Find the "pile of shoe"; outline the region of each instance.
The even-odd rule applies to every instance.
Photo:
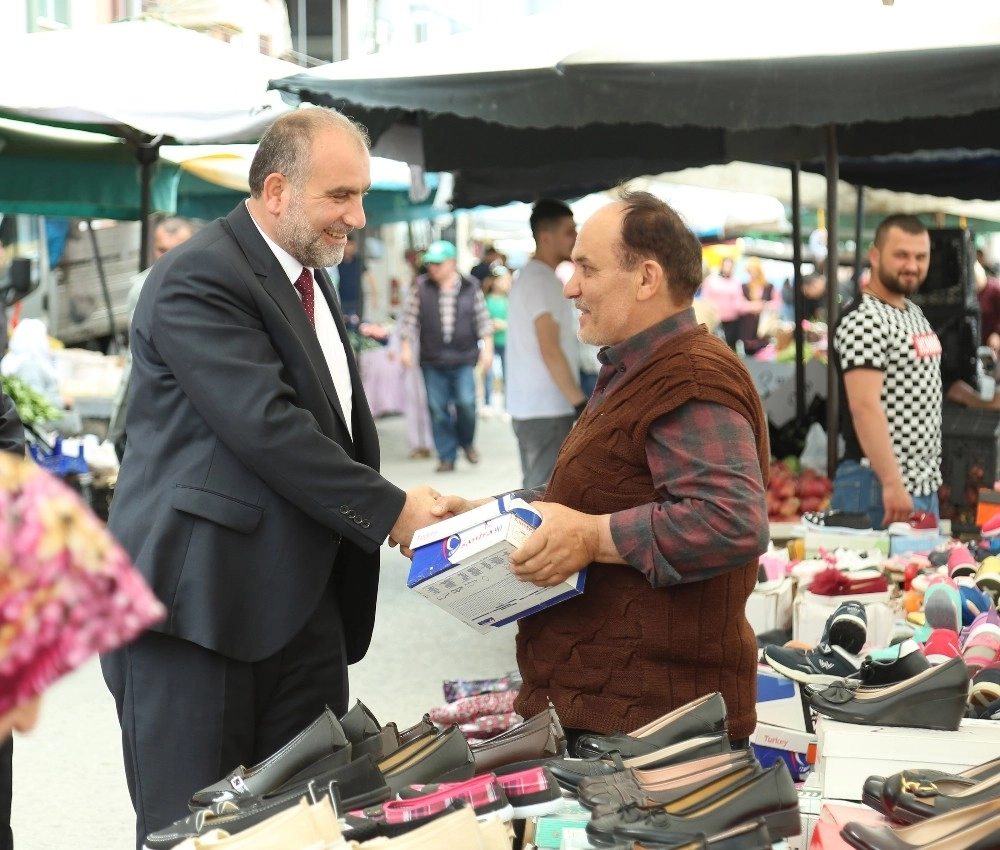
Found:
[[[960,656],[954,655],[934,665],[926,649],[909,639],[888,648],[873,650],[863,658],[859,654],[867,639],[865,608],[859,602],[848,600],[841,604],[826,621],[822,641],[814,648],[805,650],[786,646],[766,646],[763,651],[763,660],[776,671],[804,685],[803,696],[814,711],[837,720],[861,724],[956,730],[967,711],[970,672]]]
[[[905,850],[918,847],[946,850],[986,850],[1000,846],[1000,759],[994,759],[955,775],[927,769],[908,769],[889,777],[871,776],[864,784],[862,801],[901,826],[889,824],[877,827],[855,822],[847,822],[840,833],[850,846],[859,850]]]
[[[194,793],[189,802],[190,814],[146,837],[146,850],[228,848],[247,850],[364,847],[370,839],[385,847],[426,848],[446,846],[498,849],[511,847],[510,820],[550,811],[562,802],[562,790],[545,763],[565,754],[566,736],[552,707],[492,738],[471,745],[456,724],[440,729],[426,714],[420,722],[400,732],[394,723],[383,726],[360,701],[339,720],[329,709],[280,750],[250,769],[239,766],[218,782]]]
[[[575,795],[581,804],[592,811],[585,835],[596,847],[709,848],[716,850],[765,850],[772,842],[801,833],[798,795],[786,763],[781,759],[765,769],[749,749],[732,751],[728,735],[727,710],[721,694],[713,693],[690,703],[629,734],[585,735],[577,743],[575,757],[550,763],[550,769],[565,790]]]

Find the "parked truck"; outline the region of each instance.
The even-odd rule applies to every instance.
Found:
[[[38,216],[17,215],[4,217],[0,231],[0,240],[3,244],[4,262],[0,269],[9,287],[15,281],[19,316],[40,318],[45,321],[51,335],[69,347],[79,347],[115,353],[123,349],[127,338],[127,297],[133,278],[139,272],[141,229],[139,222],[100,221],[49,219]],[[8,294],[5,299],[10,305],[15,299]]]

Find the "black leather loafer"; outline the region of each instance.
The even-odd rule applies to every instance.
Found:
[[[576,794],[580,782],[583,778],[610,774],[630,768],[656,768],[730,751],[728,733],[720,733],[698,737],[640,756],[625,760],[616,752],[611,752],[604,758],[576,759],[554,759],[545,763],[562,787]]]
[[[992,799],[1000,799],[1000,774],[976,783],[965,778],[944,776],[933,780],[912,778],[904,771],[886,779],[882,793],[882,800],[892,817],[901,822],[911,824],[952,811]]]
[[[628,734],[619,732],[608,735],[584,735],[576,743],[575,752],[578,758],[596,757],[616,750],[624,758],[630,758],[648,753],[697,736],[709,735],[727,730],[727,708],[721,693],[715,692],[688,703]]]
[[[194,793],[188,803],[189,809],[193,812],[224,802],[235,802],[252,798],[276,788],[298,771],[324,756],[332,755],[342,764],[349,762],[352,756],[351,744],[336,716],[327,707],[317,719],[282,748],[252,768],[237,767],[222,780]]]
[[[613,816],[592,821],[587,827],[588,840],[599,846],[613,846],[615,842],[636,841],[643,843],[675,845],[698,835],[712,835],[739,827],[748,822],[763,818],[772,841],[800,834],[801,828],[797,792],[786,764],[780,760],[761,772],[744,769],[725,779],[715,781],[666,806],[654,808],[628,806]]]
[[[878,827],[852,822],[846,823],[841,831],[841,835],[850,846],[859,850],[949,850],[996,850],[1000,833],[1000,799],[994,796],[992,799],[964,808],[939,815],[917,824],[896,828],[886,826]]]
[[[324,786],[313,783],[307,787],[305,793],[299,788],[279,795],[274,793],[266,800],[257,801],[254,805],[239,806],[232,801],[222,801],[209,808],[202,808],[169,826],[149,834],[144,841],[144,850],[166,850],[191,838],[195,838],[215,829],[220,829],[231,835],[240,832],[296,805],[305,797],[315,804],[325,797],[330,797],[335,812],[343,808],[335,782]]]
[[[456,724],[444,732],[428,732],[401,747],[395,752],[379,761],[378,765],[394,797],[404,787],[411,784],[420,784],[463,781],[472,777],[475,772],[475,760],[467,740]]]
[[[741,750],[681,763],[661,769],[645,770],[630,769],[604,776],[584,778],[579,784],[577,791],[579,802],[594,811],[594,817],[613,812],[632,802],[649,806],[664,803],[683,795],[694,785],[700,785],[736,769],[753,766],[759,768],[759,763],[751,750]],[[639,778],[646,776],[657,776],[664,777],[654,782],[644,781]]]
[[[807,689],[804,693],[807,701],[818,712],[833,719],[856,724],[897,726],[954,731],[958,729],[967,704],[969,685],[968,671],[961,657],[955,657],[898,684],[884,688],[865,688],[853,687],[845,681],[831,685],[820,691]]]

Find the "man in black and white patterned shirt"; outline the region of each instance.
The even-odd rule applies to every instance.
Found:
[[[834,334],[833,357],[842,388],[841,427],[847,448],[836,472],[831,508],[868,514],[874,528],[883,528],[896,521],[906,521],[916,510],[938,515],[938,489],[940,485],[942,382],[940,340],[918,306],[907,298],[920,288],[928,272],[931,242],[925,225],[912,215],[892,215],[879,224],[869,254],[871,281],[861,296],[843,313]]]

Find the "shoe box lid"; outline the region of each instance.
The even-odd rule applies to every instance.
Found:
[[[591,811],[574,799],[566,798],[563,808],[549,815],[526,818],[523,845],[526,846],[530,844],[538,848],[562,848],[564,833],[577,829],[584,829],[591,819]]]
[[[914,533],[906,535],[890,535],[890,555],[902,555],[916,552],[925,553],[930,551],[938,546],[947,543],[951,538],[932,531],[925,533]]]
[[[874,531],[870,533],[865,533],[834,531],[820,531],[807,528],[804,537],[805,558],[814,558],[820,555],[820,549],[831,552],[837,549],[852,549],[858,551],[869,551],[876,550],[885,555],[889,555],[889,534],[884,531]]]
[[[854,801],[860,801],[865,780],[871,775],[889,776],[907,768],[924,767],[956,773],[1000,756],[1000,723],[988,720],[963,719],[957,731],[928,730],[920,728],[873,726],[841,722],[820,716],[817,722],[817,760],[815,769],[822,787],[824,798]]]
[[[541,523],[541,516],[526,503],[509,494],[477,508],[416,532],[411,543],[414,553],[407,581],[409,587],[480,632],[485,633],[583,592],[587,569],[580,571],[554,587],[541,588],[517,579],[509,568],[509,557]]]

